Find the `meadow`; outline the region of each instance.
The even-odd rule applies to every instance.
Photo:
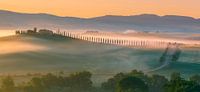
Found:
[[[185,78],[194,74],[200,74],[200,48],[188,49],[182,49],[182,52],[180,58],[177,62],[172,62],[166,67],[160,70],[151,72],[145,72],[160,66],[162,64],[158,61],[160,57],[164,51],[164,49],[157,50],[153,49],[140,49],[124,47],[111,45],[100,44],[77,40],[64,37],[58,37],[56,36],[50,37],[33,36],[23,35],[13,36],[1,37],[0,40],[1,47],[0,48],[0,71],[1,75],[19,75],[16,80],[22,80],[21,78],[27,79],[23,76],[29,73],[50,73],[48,72],[56,73],[63,70],[65,74],[69,74],[74,72],[87,71],[91,72],[93,74],[92,79],[94,83],[98,84],[102,82],[111,77],[117,73],[122,72],[129,72],[134,69],[140,70],[150,75],[154,74],[158,74],[163,75],[167,77],[173,72],[180,72]]]

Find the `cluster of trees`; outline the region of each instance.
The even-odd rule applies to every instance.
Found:
[[[14,80],[10,77],[8,76],[4,78],[2,78],[1,83],[1,85],[0,92],[200,92],[200,75],[195,75],[191,77],[187,80],[182,78],[180,74],[179,73],[175,73],[171,74],[171,78],[169,80],[163,76],[157,75],[148,76],[143,73],[143,72],[135,70],[134,70],[129,73],[119,73],[109,79],[105,82],[99,87],[95,87],[92,82],[91,80],[92,74],[89,72],[81,72],[72,74],[68,76],[64,76],[63,74],[57,75],[52,74],[50,73],[39,77],[35,77],[31,78],[28,82],[25,82],[19,85],[15,85]]]
[[[2,79],[1,82],[1,87],[0,92],[92,92],[93,88],[94,90],[91,79],[92,74],[89,72],[81,72],[79,73],[71,74],[71,75],[66,77],[62,75],[55,75],[50,73],[45,75],[41,75],[40,77],[34,77],[30,79],[30,81],[23,83],[19,85],[15,85],[14,80],[10,77],[8,76]]]
[[[200,92],[200,75],[195,75],[189,78],[189,80],[185,80],[185,79],[181,77],[180,73],[172,73],[170,78],[169,80],[163,76],[159,75],[155,75],[149,76],[145,75],[143,72],[135,70],[134,70],[131,72],[126,74],[122,73],[120,73],[116,75],[112,78],[110,78],[107,82],[103,83],[102,82],[102,87],[105,91],[106,92]]]

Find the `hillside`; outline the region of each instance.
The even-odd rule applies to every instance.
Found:
[[[5,48],[4,47],[4,51],[9,50],[10,52],[9,46],[6,48],[7,45],[10,45],[14,50],[14,48],[18,51],[7,53],[0,52],[1,55],[0,58],[3,64],[1,64],[2,68],[0,71],[4,72],[8,71],[6,69],[11,70],[9,69],[14,69],[22,71],[26,71],[30,70],[26,68],[34,69],[33,68],[37,71],[37,69],[46,70],[45,68],[53,70],[59,70],[63,69],[65,70],[76,71],[88,69],[91,71],[96,71],[100,72],[102,71],[113,72],[113,69],[116,69],[116,71],[125,71],[132,68],[133,63],[137,63],[135,58],[140,58],[141,56],[139,55],[144,54],[143,56],[152,56],[152,60],[158,59],[157,57],[147,53],[146,54],[144,53],[149,51],[139,52],[144,50],[138,50],[134,49],[108,45],[98,44],[76,40],[74,40],[66,38],[65,39],[61,38],[56,38],[56,40],[53,38],[41,38],[30,36],[14,36],[10,37],[0,38],[0,44],[4,44]],[[128,68],[120,69],[118,70],[117,67],[124,67],[126,66]],[[155,54],[160,54],[160,51],[155,51]],[[33,46],[27,50],[26,46]],[[127,57],[133,55],[131,54],[135,54],[135,56],[133,57]],[[140,62],[144,62],[147,60],[145,59]],[[142,67],[138,67],[138,69],[142,69]],[[15,43],[15,47],[14,46],[13,48],[13,43]],[[21,66],[21,64],[25,65],[26,66]],[[12,67],[6,67],[8,66],[14,66]]]
[[[164,16],[159,16],[150,14],[146,14],[130,16],[118,16],[110,15],[92,18],[87,18],[63,17],[41,13],[39,14],[33,14],[19,13],[8,11],[0,10],[0,29],[23,29],[35,27],[45,28],[58,29],[58,28],[63,29],[83,30],[87,29],[93,30],[97,30],[118,31],[134,30],[143,31],[159,31],[164,32],[168,31],[173,32],[188,32],[199,33],[200,31],[200,20],[191,17],[183,16],[168,15]]]
[[[0,38],[0,42],[1,46],[0,51],[0,70],[1,74],[25,74],[31,72],[47,72],[64,71],[69,73],[78,71],[82,71],[86,70],[91,72],[94,74],[93,79],[99,78],[94,81],[98,83],[119,72],[127,72],[136,69],[145,71],[160,66],[160,64],[158,61],[163,51],[157,50],[147,50],[128,48],[111,45],[98,44],[66,38],[60,37],[41,37],[22,35],[17,36],[13,36]],[[181,56],[179,61],[173,62],[170,66],[157,71],[151,73],[156,73],[168,76],[171,72],[176,71],[183,73],[187,76],[195,73],[199,73],[200,66],[198,57],[200,50],[183,50],[183,54]]]

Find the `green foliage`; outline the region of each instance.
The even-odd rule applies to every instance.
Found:
[[[4,92],[14,92],[15,88],[15,85],[13,79],[9,76],[6,77],[1,80],[2,84],[1,85],[1,91]]]
[[[82,72],[75,73],[68,76],[65,76],[64,72],[57,74],[57,75],[50,73],[31,78],[31,80],[22,84],[16,86],[13,79],[9,76],[2,78],[0,92],[200,92],[200,86],[199,81],[200,83],[200,77],[199,75],[195,75],[191,77],[190,76],[190,80],[186,80],[181,77],[180,73],[172,73],[171,76],[170,80],[166,79],[164,76],[156,75],[148,76],[143,73],[143,72],[135,70],[134,70],[129,73],[119,73],[114,76],[106,81],[106,82],[102,83],[101,87],[94,87],[94,86],[91,80],[92,75],[91,73],[86,71]]]
[[[169,48],[167,47],[164,52],[160,58],[160,60],[158,61],[163,62],[164,61],[166,57],[165,57],[167,54],[167,52]]]
[[[200,85],[195,82],[191,81],[183,80],[185,79],[181,78],[180,73],[174,73],[171,75],[171,79],[170,82],[168,82],[165,86],[165,92],[199,92],[200,90]]]
[[[70,84],[69,87],[74,89],[70,91],[73,91],[75,92],[80,91],[84,91],[82,90],[87,91],[88,91],[92,89],[92,83],[91,79],[92,75],[90,72],[82,72],[78,73],[72,74],[68,77],[68,83]]]
[[[112,78],[108,79],[108,81],[103,83],[102,84],[102,89],[103,89],[108,92],[116,92],[118,89],[118,83],[123,79],[127,77],[131,77],[130,76],[138,78],[142,80],[142,82],[143,80],[145,84],[147,84],[149,80],[147,75],[146,75],[142,72],[140,71],[135,70],[131,71],[131,72],[126,74],[122,73],[120,73],[116,75]]]
[[[108,79],[108,81],[101,84],[103,85],[101,86],[103,90],[107,91],[108,92],[116,92],[118,82],[122,79],[125,78],[126,75],[122,73],[120,73],[116,74],[113,78]]]
[[[195,75],[191,77],[190,76],[190,81],[196,82],[196,83],[200,84],[200,75]]]
[[[182,78],[181,77],[180,73],[173,73],[172,72],[170,81],[168,81],[168,79],[163,76],[157,75],[148,76],[143,73],[143,72],[135,70],[131,71],[131,72],[126,74],[120,73],[116,75],[112,78],[108,79],[108,81],[103,83],[102,85],[102,89],[106,90],[103,92],[148,92],[146,91],[151,92],[199,92],[200,88],[200,85],[198,84],[199,80],[199,76],[196,75],[196,76],[191,77],[190,81],[186,80]],[[143,89],[146,89],[144,90],[138,90],[143,87],[133,86],[136,85],[141,85],[140,82],[133,82],[134,80],[135,79],[143,81],[143,83],[147,85],[147,87]],[[135,78],[133,80],[132,76],[133,77]],[[130,77],[131,77],[130,80],[129,77]],[[128,79],[125,78],[127,78],[128,76]],[[116,85],[119,84],[121,85]]]
[[[139,78],[131,76],[127,77],[121,80],[118,84],[117,90],[118,88],[117,92],[148,92],[148,86]]]
[[[150,77],[150,82],[148,82],[149,86],[149,91],[152,92],[164,92],[164,87],[167,82],[168,84],[168,78],[167,80],[164,76],[156,75],[152,75],[154,76]]]
[[[179,59],[181,52],[181,50],[179,48],[175,53],[172,58],[172,61],[177,61]]]
[[[79,73],[71,74],[71,75],[67,77],[61,76],[57,76],[50,73],[47,74],[40,77],[34,77],[28,82],[24,84],[26,85],[21,85],[20,87],[23,92],[92,92],[93,88],[91,78],[92,74],[89,72],[81,72]],[[63,76],[63,73],[62,74]]]
[[[182,80],[180,73],[175,72],[171,74],[171,81],[178,80]]]
[[[150,82],[148,81],[150,81],[148,76],[143,73],[142,71],[133,70],[129,73],[128,74],[128,75],[136,77],[142,79],[146,84]]]

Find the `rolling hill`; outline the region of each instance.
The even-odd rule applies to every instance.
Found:
[[[169,15],[163,16],[159,16],[151,14],[146,14],[130,16],[119,16],[109,15],[92,18],[85,18],[67,17],[63,17],[47,14],[42,13],[36,14],[20,13],[2,10],[0,10],[0,29],[25,29],[34,27],[45,28],[58,29],[81,30],[94,30],[115,31],[123,31],[130,30],[147,31],[176,32],[185,32],[200,33],[200,19],[196,19],[191,17],[183,16]]]
[[[134,69],[145,71],[149,69],[154,69],[162,64],[158,61],[164,50],[148,50],[129,48],[112,45],[99,44],[93,43],[61,37],[43,37],[37,36],[20,35],[16,36],[2,37],[0,39],[1,48],[0,46],[0,74],[21,74],[34,73],[63,71],[67,73],[77,72],[84,71],[89,71],[94,74],[93,78],[97,84],[98,83],[101,82],[117,73],[122,72],[128,72]],[[149,74],[161,74],[167,76],[173,72],[177,71],[184,74],[184,76],[189,76],[193,74],[199,74],[200,64],[199,57],[200,49],[194,50],[181,50],[183,51],[178,62],[172,62],[169,66]]]

